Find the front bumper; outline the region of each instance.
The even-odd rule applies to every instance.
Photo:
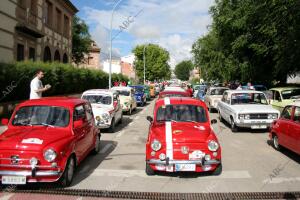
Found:
[[[95,123],[98,128],[103,129],[110,128],[111,124],[111,118],[108,120],[101,119],[100,121],[95,120]]]
[[[219,160],[208,160],[208,161],[201,159],[203,160],[163,160],[155,159],[151,159],[147,161],[145,161],[149,164],[150,164],[167,165],[165,166],[169,165],[182,164],[194,164],[203,166],[204,165],[210,165],[219,164],[222,162]]]
[[[239,120],[235,123],[236,125],[236,126],[244,128],[259,129],[265,129],[269,128],[274,120]]]
[[[10,171],[2,170],[4,171],[0,171],[0,176],[18,176],[35,177],[40,177],[55,176],[59,176],[61,175],[61,171],[59,170],[40,171],[33,172],[33,170],[29,171],[30,170],[22,171]]]

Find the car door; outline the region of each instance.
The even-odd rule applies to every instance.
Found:
[[[293,122],[292,121],[292,110],[293,112],[292,106],[286,106],[283,111],[281,115],[280,120],[278,120],[278,130],[277,134],[279,141],[280,144],[288,148],[292,148],[290,136],[290,127]]]
[[[292,149],[295,152],[299,154],[300,154],[300,107],[296,106],[294,109],[293,120],[290,126],[289,136],[290,138]]]

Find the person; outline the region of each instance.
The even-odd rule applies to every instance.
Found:
[[[193,91],[190,85],[187,85],[187,91],[189,94],[191,98],[193,95]]]
[[[44,88],[41,80],[44,76],[44,72],[42,70],[38,70],[36,74],[35,79],[34,77],[30,84],[30,99],[38,99],[42,98],[42,93],[50,89],[51,87],[51,85],[47,84]]]

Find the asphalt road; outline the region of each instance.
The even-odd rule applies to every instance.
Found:
[[[163,192],[247,192],[280,191],[297,191],[300,187],[300,156],[286,150],[279,152],[273,149],[268,143],[268,132],[244,130],[238,133],[232,133],[227,125],[219,122],[213,126],[221,144],[222,148],[222,153],[223,173],[219,176],[213,176],[205,174],[185,173],[178,173],[174,174],[164,173],[149,177],[144,173],[145,163],[145,143],[149,127],[149,123],[146,119],[146,115],[152,115],[154,103],[154,99],[148,105],[143,108],[139,107],[132,116],[125,116],[122,124],[118,126],[116,133],[110,133],[103,131],[101,141],[102,148],[100,154],[88,157],[77,170],[71,188],[105,190]],[[217,114],[213,113],[210,119],[217,119]]]

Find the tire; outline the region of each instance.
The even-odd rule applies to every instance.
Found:
[[[92,149],[92,154],[95,155],[99,153],[101,148],[100,147],[100,136],[99,133],[96,137],[95,146],[93,150]]]
[[[111,124],[110,128],[109,126],[109,131],[110,133],[114,133],[115,131],[115,120],[113,117]]]
[[[151,168],[149,164],[146,163],[146,166],[145,171],[148,176],[152,176],[155,175],[155,171]]]
[[[281,150],[281,146],[278,141],[278,136],[275,134],[274,134],[272,139],[272,143],[275,150],[276,149],[278,151],[280,151]]]
[[[231,131],[234,132],[238,132],[238,128],[235,124],[233,119],[231,117],[230,127],[231,125]]]
[[[216,169],[212,172],[212,175],[217,176],[222,174],[222,164],[219,164]]]
[[[66,167],[59,181],[59,184],[63,187],[67,187],[71,185],[75,170],[75,159],[72,155],[71,158],[70,156],[67,162]]]

